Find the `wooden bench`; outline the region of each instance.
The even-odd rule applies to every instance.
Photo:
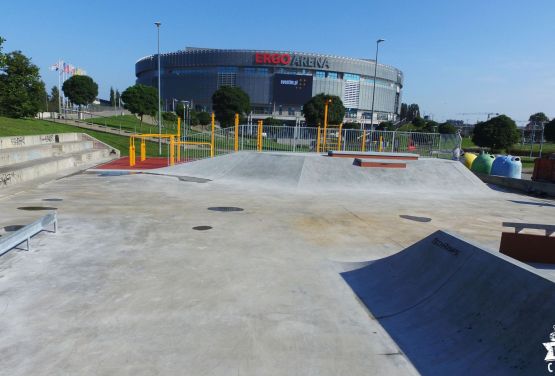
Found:
[[[375,168],[402,168],[402,169],[406,168],[406,162],[402,162],[393,160],[371,159],[365,158],[355,158],[353,164],[360,167]]]
[[[555,237],[551,236],[555,233],[555,225],[536,224],[509,222],[503,222],[503,227],[512,227],[516,230],[513,232],[503,232],[501,237],[500,252],[506,255],[523,262],[550,263],[555,264]],[[525,229],[532,229],[545,231],[545,235],[531,234],[520,233]]]
[[[7,236],[0,237],[0,255],[5,253],[21,244],[26,242],[27,250],[30,250],[30,238],[43,230],[56,233],[57,229],[57,218],[56,213],[51,213],[30,224],[27,225]],[[46,230],[49,226],[53,226],[53,231]]]

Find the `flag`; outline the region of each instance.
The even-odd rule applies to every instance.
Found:
[[[55,63],[57,64],[54,64],[48,68],[52,71],[58,71],[59,69],[59,63]]]

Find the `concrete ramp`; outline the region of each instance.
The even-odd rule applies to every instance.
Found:
[[[290,188],[312,192],[326,190],[345,191],[362,190],[375,193],[441,192],[443,194],[462,195],[490,194],[489,188],[459,162],[436,159],[423,159],[407,162],[407,169],[394,169],[380,168],[364,169],[353,165],[353,158],[332,158],[316,154],[270,153],[240,152],[214,158],[174,166],[157,170],[155,173],[182,176],[191,176],[250,187],[264,186],[281,190]]]
[[[445,232],[438,231],[395,255],[374,261],[362,268],[342,273],[344,279],[369,310],[387,331],[415,366],[419,372],[425,375],[537,375],[546,374],[547,365],[544,361],[546,354],[542,342],[548,342],[550,330],[555,323],[555,283],[537,274],[529,267],[499,254],[481,249]]]

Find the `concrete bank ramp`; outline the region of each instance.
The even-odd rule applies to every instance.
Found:
[[[268,153],[240,152],[217,157],[174,166],[157,170],[156,173],[172,175],[198,177],[233,184],[246,184],[250,187],[261,186],[282,189],[290,188],[309,191],[330,190],[363,190],[376,193],[433,192],[440,192],[444,194],[469,195],[487,194],[491,193],[489,188],[459,162],[437,159],[422,159],[415,161],[408,161],[406,169],[362,168],[354,165],[351,158],[332,158],[316,154]]]
[[[529,267],[498,254],[481,249],[445,232],[439,231],[394,255],[374,261],[362,268],[342,273],[345,280],[374,316],[388,332],[422,375],[546,375],[547,365],[544,361],[546,354],[542,342],[549,342],[549,334],[555,322],[555,283],[537,274]]]

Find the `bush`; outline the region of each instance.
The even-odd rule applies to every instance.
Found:
[[[478,146],[491,148],[494,152],[509,148],[511,146],[519,141],[520,137],[516,124],[512,119],[504,115],[500,115],[485,122],[478,123],[474,129],[472,140]]]
[[[165,121],[172,122],[176,122],[177,120],[177,114],[173,112],[162,112],[162,119]]]

